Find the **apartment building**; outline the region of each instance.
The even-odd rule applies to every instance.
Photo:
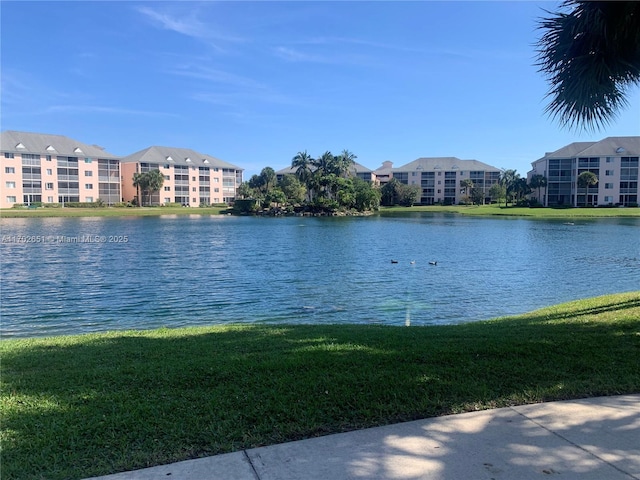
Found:
[[[466,194],[460,182],[468,179],[472,181],[475,188],[483,189],[485,202],[489,203],[491,199],[489,193],[491,186],[499,182],[500,169],[475,160],[462,160],[455,157],[432,157],[430,158],[420,158],[403,166],[391,169],[391,177],[407,185],[419,185],[422,191],[419,203],[423,205],[432,205],[437,203],[452,204],[458,204]]]
[[[121,159],[123,197],[127,202],[137,198],[138,204],[149,204],[149,198],[142,199],[141,194],[133,184],[134,173],[142,173],[158,169],[164,176],[164,184],[160,191],[151,195],[150,205],[177,203],[194,207],[222,203],[232,203],[235,199],[237,187],[242,183],[242,169],[214,157],[200,153],[190,149],[172,147],[152,146]]]
[[[535,175],[541,175],[547,179],[547,186],[532,191],[532,196],[545,206],[566,206],[607,205],[638,206],[638,184],[640,149],[640,137],[608,137],[597,142],[580,142],[572,143],[553,152],[548,152],[541,158],[532,163],[532,170],[527,173],[528,181]],[[599,182],[587,189],[578,187],[578,176],[585,171],[594,172]]]
[[[120,174],[118,157],[107,152],[97,145],[88,145],[65,136],[12,131],[5,131],[0,134],[0,208],[9,208],[21,203],[28,205],[35,203],[95,202],[99,199],[110,205],[121,201],[120,188]]]

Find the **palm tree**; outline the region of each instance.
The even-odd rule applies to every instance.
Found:
[[[142,187],[142,183],[144,182],[144,178],[141,173],[137,172],[136,171],[133,175],[133,186],[136,187],[136,201],[137,199],[139,205],[142,206],[142,202],[140,200],[140,190]]]
[[[308,179],[312,172],[311,167],[313,159],[306,150],[303,152],[299,152],[293,157],[291,167],[295,169],[295,173],[298,178],[302,183],[306,183]]]
[[[517,202],[521,200],[532,191],[527,183],[526,178],[521,178],[518,174],[518,177],[514,183],[512,191],[515,193],[516,198]]]
[[[156,169],[145,173],[147,176],[147,189],[149,197],[149,204],[151,204],[151,198],[153,193],[159,192],[163,185],[164,181],[164,176],[159,169]]]
[[[136,172],[133,176],[133,185],[137,190],[137,199],[140,206],[145,206],[143,205],[144,197],[144,192],[148,189],[149,183],[149,179],[147,173],[142,173]]]
[[[315,168],[312,181],[315,187],[324,186],[324,192],[319,192],[320,194],[324,193],[325,195],[330,193],[327,188],[328,184],[330,183],[330,179],[324,178],[336,171],[335,158],[330,151],[326,151],[323,155],[313,161],[313,165]]]
[[[520,176],[515,169],[508,169],[501,172],[499,183],[504,187],[505,191],[505,207],[507,206],[509,198],[513,193],[515,189],[516,184],[520,177]]]
[[[571,128],[580,127],[593,130],[609,124],[620,109],[627,106],[627,88],[634,84],[640,84],[640,2],[632,1],[603,2],[599,1],[565,0],[561,8],[570,12],[549,12],[552,16],[540,19],[539,26],[543,33],[537,45],[539,71],[546,75],[550,84],[550,89],[547,95],[551,100],[545,111],[554,119],[558,119],[562,126]]]
[[[529,186],[534,189],[537,189],[538,193],[536,198],[538,202],[542,203],[540,197],[540,188],[547,187],[547,180],[545,176],[538,174],[532,176],[529,182]]]
[[[465,195],[467,198],[466,200],[468,204],[469,198],[469,194],[470,190],[474,187],[474,182],[470,179],[465,179],[460,182],[460,186],[464,189]]]
[[[296,175],[300,182],[306,186],[309,203],[311,202],[313,189],[311,187],[311,180],[313,171],[312,167],[314,160],[306,151],[302,152],[299,152],[293,157],[291,166],[296,169]]]
[[[315,166],[317,171],[319,171],[321,175],[325,175],[331,173],[334,168],[334,156],[330,151],[326,151],[323,155],[313,161],[313,165]]]
[[[340,155],[336,158],[337,170],[336,174],[340,176],[348,176],[350,173],[352,168],[355,164],[355,160],[357,156],[345,148]]]
[[[577,179],[577,183],[579,188],[585,188],[585,206],[589,205],[588,204],[588,187],[598,184],[598,178],[594,173],[589,171],[585,171],[580,174]],[[577,197],[576,199],[576,207],[577,205]]]

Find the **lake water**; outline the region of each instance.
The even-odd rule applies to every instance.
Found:
[[[477,218],[438,214],[409,214],[393,216],[322,218],[293,217],[275,218],[190,215],[157,217],[1,219],[1,274],[0,305],[3,337],[55,335],[98,331],[217,324],[233,322],[344,323],[408,325],[452,324],[526,312],[537,308],[579,298],[640,289],[640,219],[575,220],[573,226],[558,221],[515,218]]]

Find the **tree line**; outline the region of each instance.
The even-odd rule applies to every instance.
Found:
[[[279,179],[273,168],[267,167],[240,185],[237,191],[237,198],[240,199],[239,209],[246,212],[272,208],[288,210],[327,211],[354,210],[359,211],[376,210],[381,206],[391,206],[396,205],[411,206],[421,202],[422,190],[419,185],[407,185],[394,178],[382,186],[377,186],[372,182],[363,180],[355,176],[355,160],[357,156],[345,149],[340,155],[334,155],[328,151],[316,158],[311,157],[306,151],[298,152],[291,160],[292,174],[285,174]],[[540,199],[540,189],[547,185],[547,179],[541,175],[534,175],[529,182],[512,168],[501,172],[498,182],[490,187],[487,192],[468,178],[460,182],[462,196],[461,203],[484,205],[487,194],[493,202],[521,205],[534,203],[538,200],[526,198],[535,189]]]
[[[236,194],[237,211],[250,212],[273,207],[287,211],[335,212],[352,210],[360,212],[376,210],[381,206],[391,206],[395,205],[410,206],[420,202],[422,191],[420,185],[407,185],[394,178],[381,187],[355,176],[355,155],[345,149],[340,155],[334,155],[327,151],[315,160],[306,151],[300,152],[293,157],[291,165],[295,173],[283,175],[280,181],[272,167],[264,167],[259,175],[254,175],[238,187]],[[488,194],[492,201],[515,205],[534,205],[540,200],[540,189],[547,186],[547,179],[542,175],[533,175],[528,182],[513,169],[502,170],[498,182],[490,187]],[[158,192],[163,186],[164,176],[158,169],[133,175],[133,184],[141,195],[142,205],[150,205],[153,194]],[[461,203],[480,205],[485,203],[485,190],[475,185],[470,178],[460,182],[462,196]],[[585,190],[585,205],[587,201],[588,188],[599,183],[595,173],[584,171],[577,177],[577,186]],[[526,198],[535,190],[537,194],[533,199]]]
[[[273,168],[265,167],[258,175],[254,174],[248,181],[242,183],[238,188],[236,204],[241,211],[252,211],[273,207],[289,211],[300,210],[316,212],[329,212],[354,210],[359,212],[376,210],[380,207],[381,191],[370,182],[357,177],[355,173],[355,163],[356,155],[345,149],[337,156],[328,151],[315,159],[305,151],[299,152],[292,158],[291,166],[295,173],[284,175],[279,181]]]

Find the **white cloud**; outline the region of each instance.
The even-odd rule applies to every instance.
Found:
[[[259,89],[266,89],[265,85],[250,78],[225,71],[206,67],[200,65],[185,64],[169,69],[168,73],[181,76],[205,80],[215,83],[228,84],[240,87]]]
[[[137,11],[151,21],[151,23],[163,29],[171,31],[199,40],[220,51],[225,51],[221,44],[244,42],[243,38],[223,33],[221,28],[213,24],[207,24],[202,21],[198,9],[192,8],[185,14],[163,12],[146,6],[136,8]],[[193,5],[191,2],[186,5]]]

